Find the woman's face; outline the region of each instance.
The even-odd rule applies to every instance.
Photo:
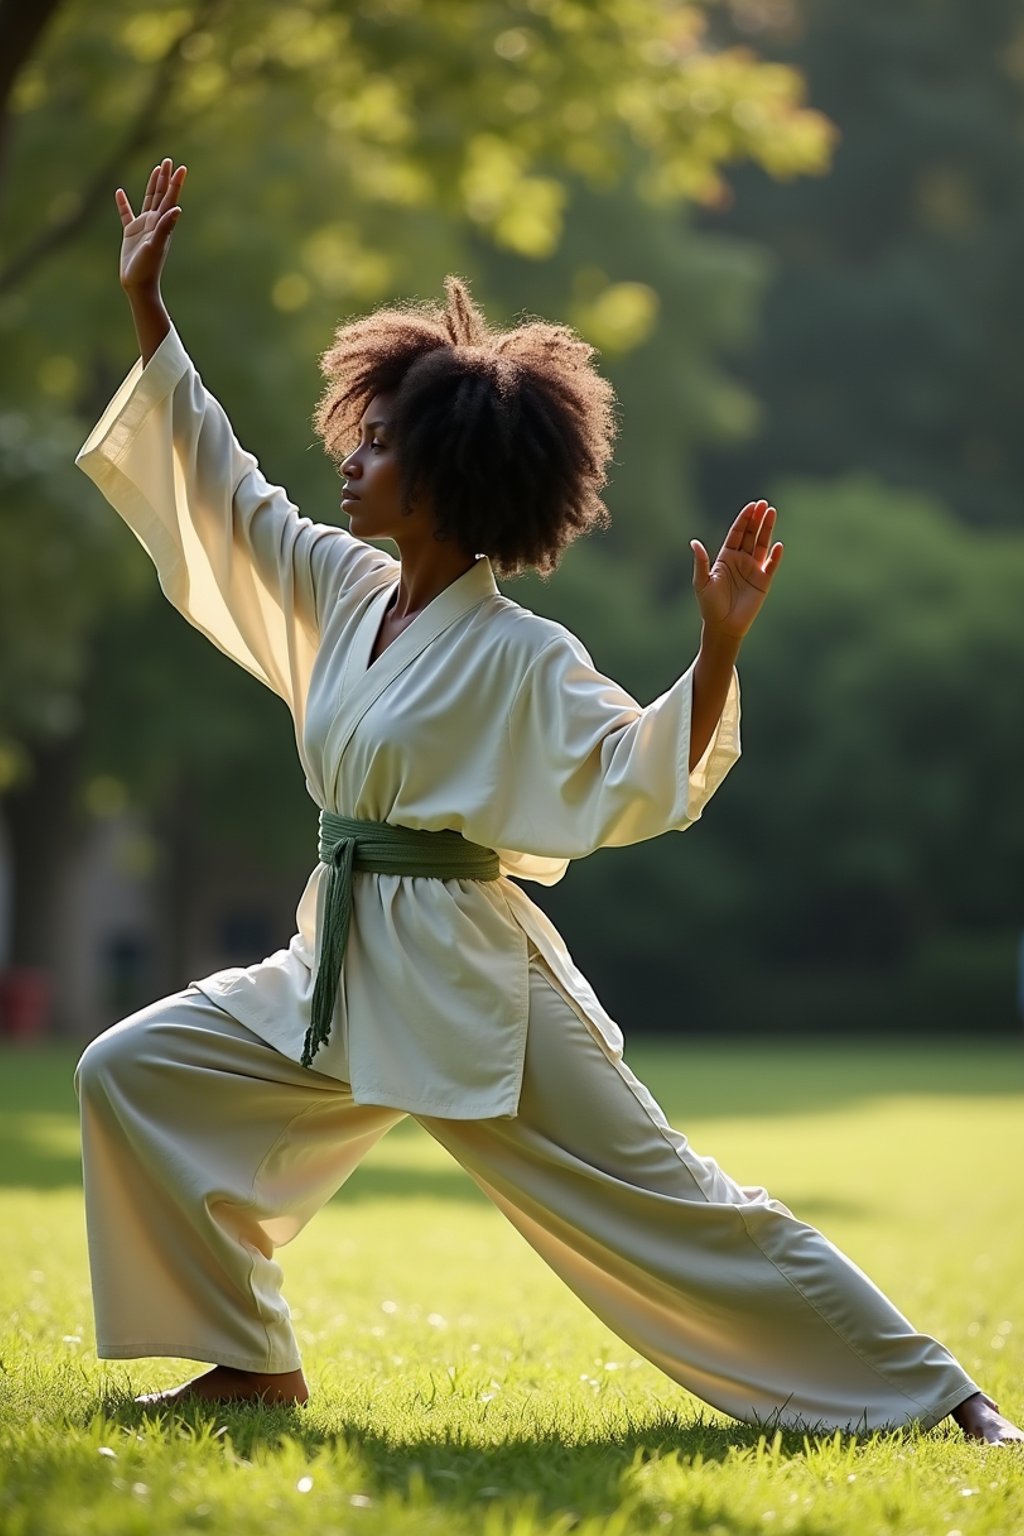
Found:
[[[410,512],[402,502],[400,467],[391,429],[391,394],[381,393],[369,401],[360,421],[358,444],[340,466],[345,480],[340,509],[349,514],[352,535],[371,540],[387,539],[407,541],[424,532],[432,532],[436,523],[423,506],[414,501]]]

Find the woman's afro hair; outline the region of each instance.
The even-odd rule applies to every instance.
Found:
[[[469,554],[486,554],[504,578],[532,568],[545,577],[554,571],[564,550],[578,536],[610,520],[600,495],[616,429],[613,388],[594,368],[595,350],[567,326],[529,319],[506,331],[491,329],[461,279],[446,278],[446,306],[430,303],[388,307],[341,325],[319,363],[328,383],[315,411],[314,425],[329,455],[341,464],[357,443],[361,416],[376,393],[394,393],[391,420],[406,504],[415,496],[426,497],[434,509],[439,537],[455,539]]]

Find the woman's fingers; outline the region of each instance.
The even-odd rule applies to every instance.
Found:
[[[126,229],[137,217],[153,214],[159,219],[176,205],[187,173],[187,167],[181,166],[172,171],[173,162],[168,157],[151,170],[139,215],[135,214],[123,188],[118,188],[115,194],[115,202],[123,225]]]
[[[761,568],[773,573],[781,556],[783,546],[777,543],[768,550],[777,515],[777,509],[763,499],[745,505],[734,520],[724,541],[722,549],[751,556]]]
[[[160,216],[170,209],[177,202],[187,171],[186,166],[181,166],[170,175],[163,193],[154,211]]]
[[[156,200],[159,183],[166,162],[161,162],[151,170],[140,212],[144,214],[151,210]]]
[[[744,530],[741,545],[742,551],[755,559],[758,564],[762,563],[767,547],[768,538],[775,518],[775,510],[763,501],[754,504],[754,508]]]
[[[776,509],[763,500],[747,504],[735,522],[724,547],[736,550],[752,557],[762,567],[776,517]]]
[[[764,558],[767,552],[770,538],[777,514],[776,509],[768,505],[761,520],[752,547],[752,551],[759,564],[763,564]]]
[[[755,516],[759,518],[768,504],[763,500],[748,503],[739,513],[731,526],[724,542],[724,548],[737,549],[742,548],[744,537],[751,525],[751,521]]]
[[[154,212],[160,214],[167,210],[175,201],[186,173],[186,167],[182,166],[175,170],[171,157],[166,157],[151,172],[141,210],[142,213]]]
[[[158,252],[162,251],[174,229],[181,211],[180,207],[173,207],[161,216],[155,228],[153,236],[153,242]]]

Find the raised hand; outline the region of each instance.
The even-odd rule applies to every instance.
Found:
[[[736,518],[713,565],[706,550],[699,540],[690,540],[694,558],[693,585],[704,624],[715,632],[737,639],[742,638],[752,624],[768,592],[783,555],[783,546],[779,541],[768,547],[777,514],[776,509],[763,500],[746,504]]]
[[[181,211],[178,200],[188,170],[184,165],[174,169],[172,159],[168,158],[153,168],[148,181],[140,213],[136,216],[122,187],[116,190],[115,200],[123,228],[119,275],[122,288],[129,294],[157,294],[171,234]]]

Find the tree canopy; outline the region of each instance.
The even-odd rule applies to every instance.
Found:
[[[445,272],[460,272],[498,323],[527,311],[570,322],[601,349],[624,420],[609,492],[612,528],[572,549],[554,582],[516,581],[509,595],[566,622],[641,702],[658,695],[691,659],[697,638],[688,538],[714,545],[743,501],[772,495],[788,554],[770,603],[741,655],[745,757],[687,839],[600,853],[541,899],[623,1023],[857,1028],[956,1018],[967,997],[1008,1021],[1022,832],[1012,698],[1020,662],[1016,401],[1020,35],[1010,0],[969,17],[952,5],[680,4],[664,0],[394,0],[160,4],[0,0],[0,203],[0,323],[0,790],[24,841],[65,838],[52,784],[74,782],[73,804],[90,817],[135,804],[167,827],[163,858],[181,860],[188,837],[245,843],[258,821],[261,857],[297,877],[311,862],[310,809],[281,702],[209,649],[165,604],[143,551],[72,467],[73,453],[136,353],[117,277],[116,185],[136,193],[156,157],[171,152],[191,168],[165,289],[182,337],[245,444],[309,516],[337,519],[337,479],[309,424],[320,383],[315,362],[338,319],[398,296],[438,296]],[[54,892],[38,891],[18,923],[44,933]],[[47,763],[64,752],[70,767],[55,781]]]

